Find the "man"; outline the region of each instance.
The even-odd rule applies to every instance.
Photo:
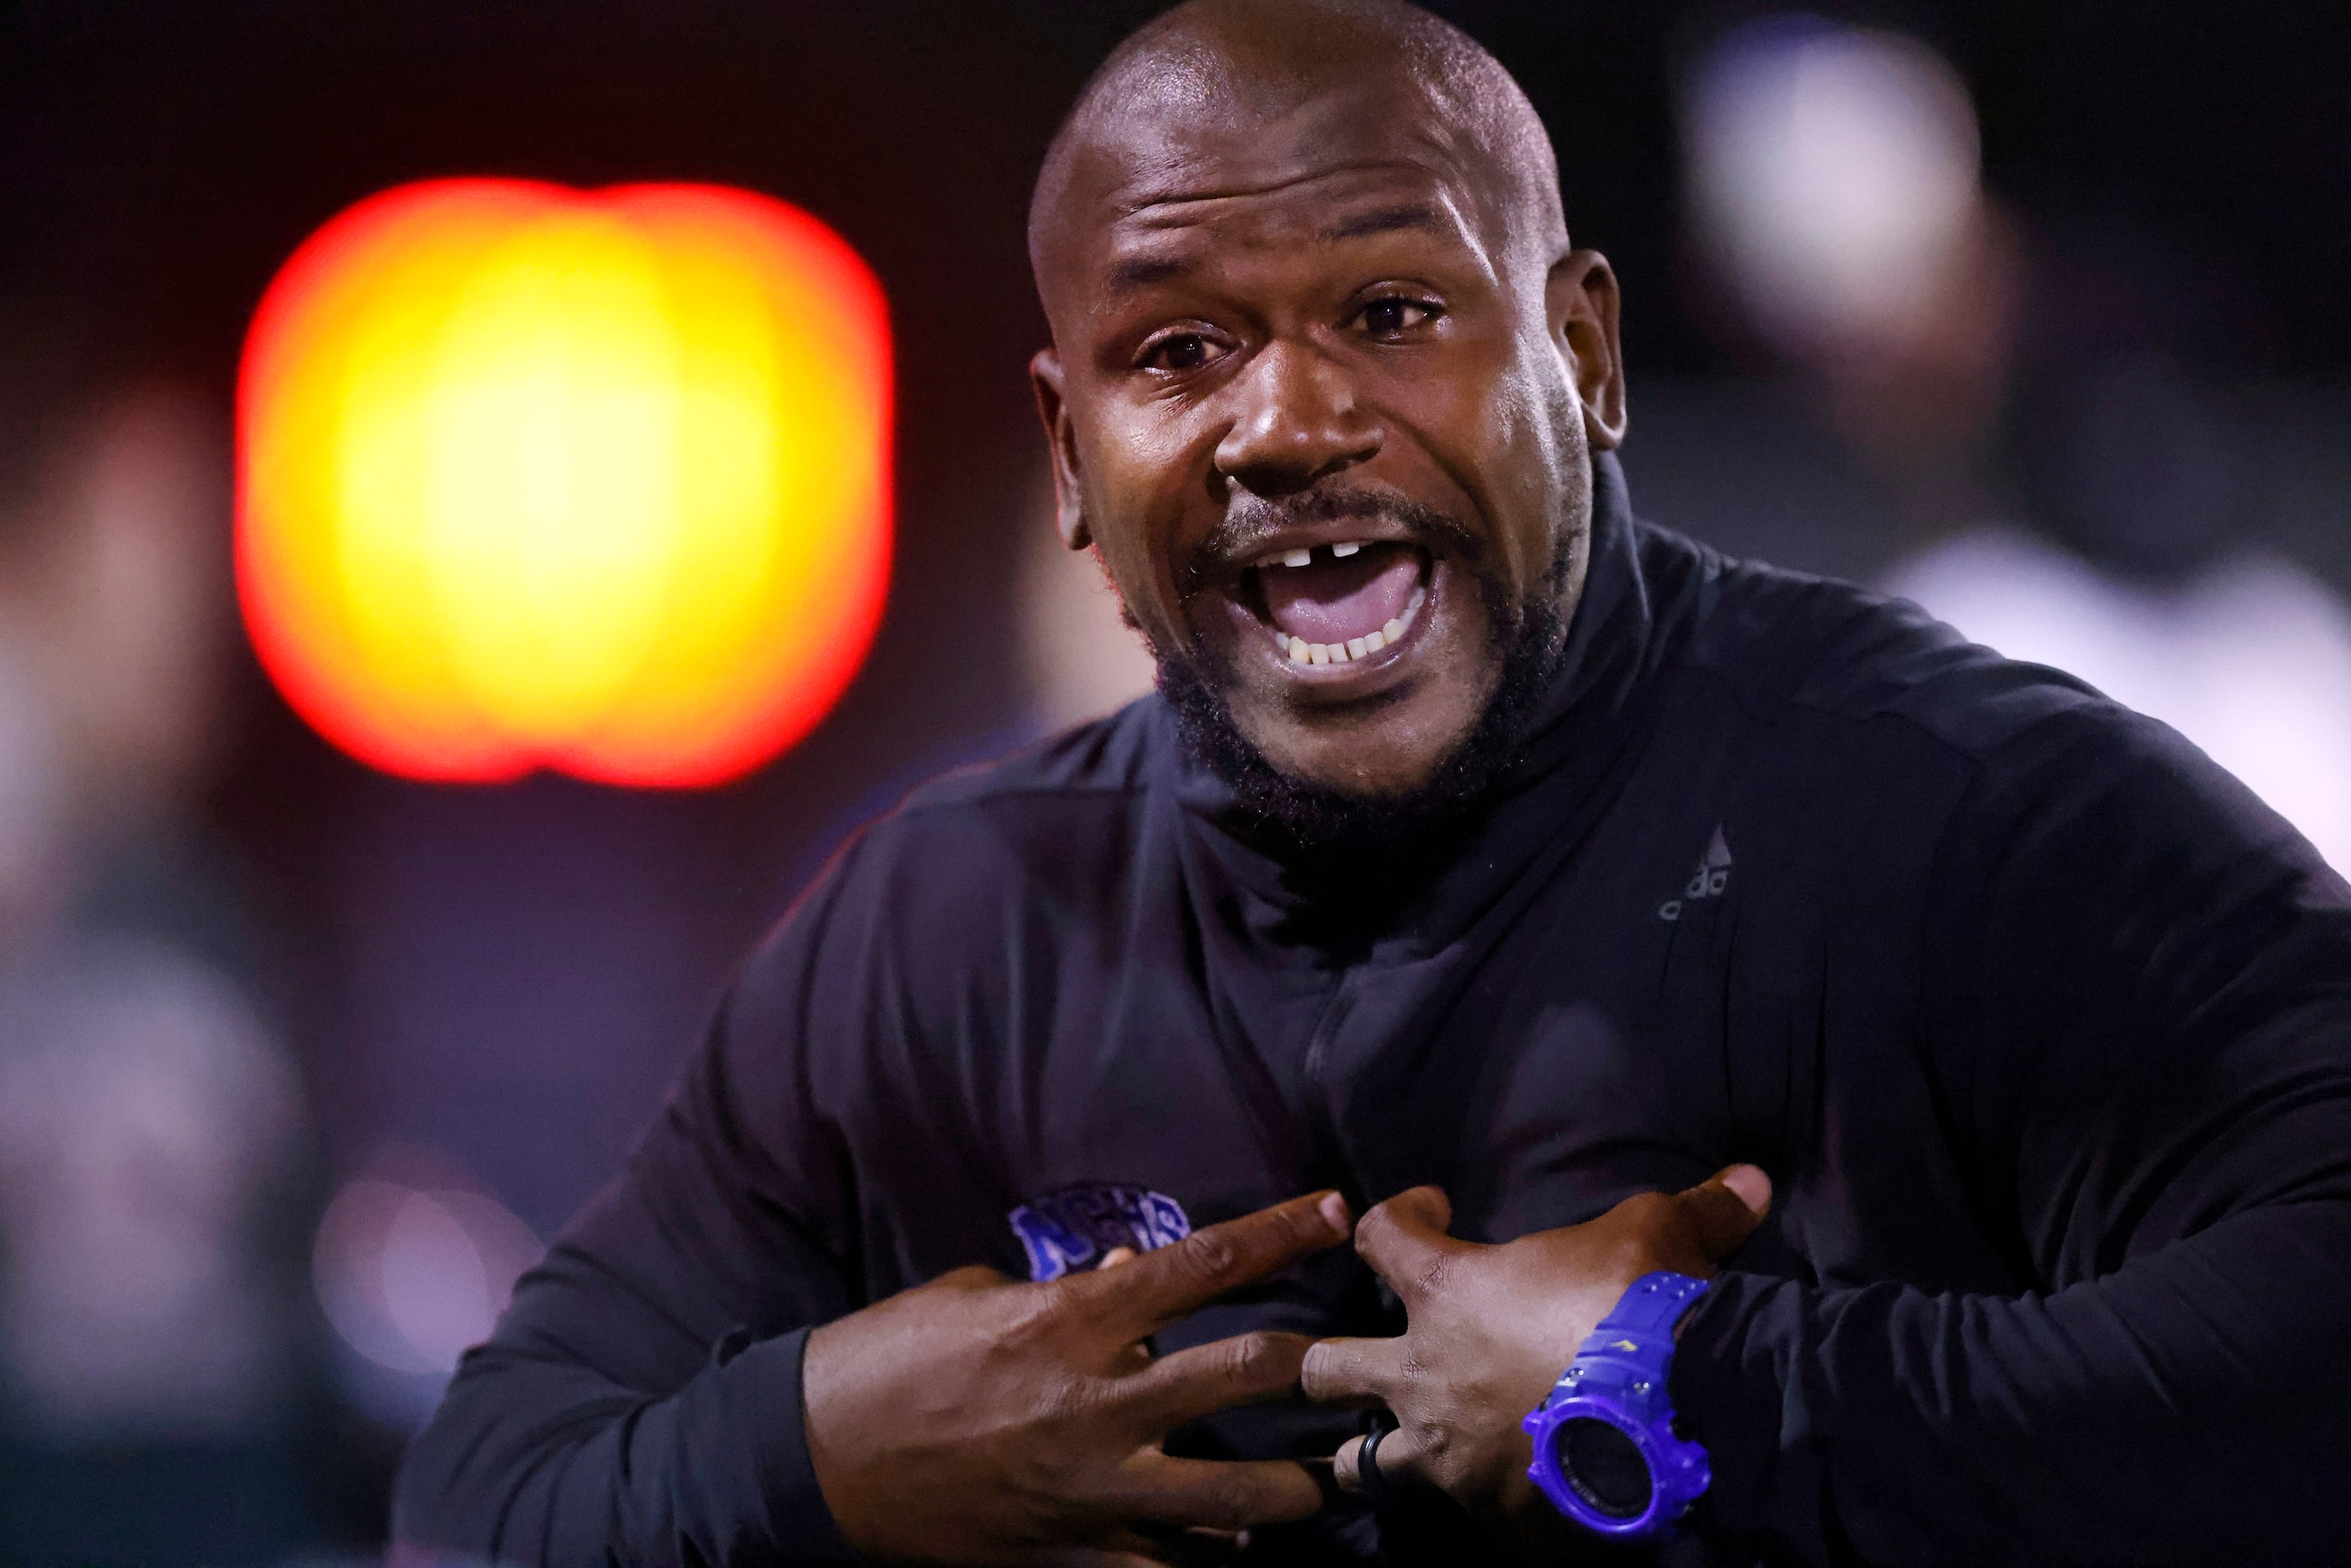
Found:
[[[1031,212],[1032,255],[1054,341],[1033,363],[1069,544],[1097,549],[1158,660],[1162,694],[1019,758],[930,785],[851,845],[749,964],[626,1177],[581,1218],[462,1372],[408,1463],[399,1515],[409,1540],[529,1561],[1142,1563],[1220,1551],[1290,1563],[1577,1557],[1617,1522],[1695,1490],[1668,1551],[1716,1562],[2317,1561],[2339,1551],[2351,1370],[2351,896],[2291,830],[2168,732],[1855,589],[1734,564],[1632,519],[1612,451],[1625,430],[1614,280],[1600,256],[1569,247],[1546,138],[1508,75],[1461,35],[1391,0],[1194,0],[1131,38],[1094,78],[1048,157]],[[1610,1385],[1648,1448],[1524,1434],[1564,1372],[1617,1377],[1619,1350],[1651,1373]]]

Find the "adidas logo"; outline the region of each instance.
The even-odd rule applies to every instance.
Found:
[[[1673,922],[1680,918],[1686,904],[1722,895],[1726,889],[1732,860],[1721,826],[1718,823],[1708,847],[1696,870],[1678,895],[1661,904],[1657,913],[1661,921]]]

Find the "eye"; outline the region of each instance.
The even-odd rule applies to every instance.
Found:
[[[1196,332],[1176,332],[1156,339],[1147,345],[1139,362],[1142,368],[1178,373],[1198,369],[1215,357],[1217,347],[1206,335]]]
[[[1399,338],[1413,329],[1437,319],[1442,312],[1433,303],[1399,297],[1387,297],[1371,302],[1360,311],[1357,318],[1365,331],[1374,338],[1387,340]]]

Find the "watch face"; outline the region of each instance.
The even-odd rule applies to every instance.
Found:
[[[1637,1519],[1650,1505],[1653,1485],[1648,1462],[1631,1438],[1619,1427],[1600,1419],[1579,1417],[1562,1422],[1554,1439],[1559,1470],[1582,1500],[1604,1517],[1619,1520]]]

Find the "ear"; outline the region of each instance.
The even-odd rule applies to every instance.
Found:
[[[1040,350],[1029,365],[1032,387],[1048,439],[1056,501],[1057,528],[1066,547],[1073,551],[1088,549],[1092,542],[1083,512],[1076,444],[1064,394],[1064,373],[1056,349]]]
[[[1599,252],[1586,249],[1573,251],[1554,264],[1548,277],[1546,298],[1549,329],[1582,403],[1588,444],[1595,450],[1611,450],[1622,444],[1626,429],[1625,392],[1619,325],[1619,294],[1613,270]]]

